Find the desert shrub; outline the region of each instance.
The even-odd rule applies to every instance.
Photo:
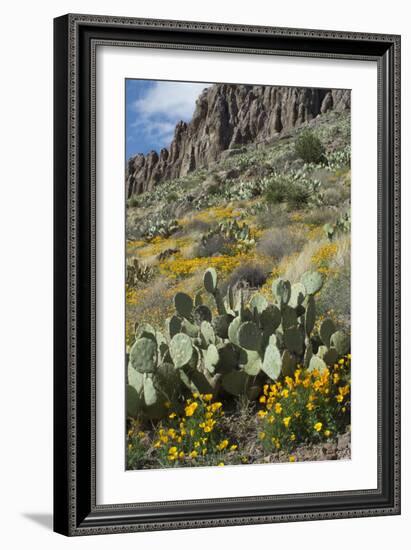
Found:
[[[269,178],[265,178],[260,181],[260,186],[265,195],[266,202],[272,205],[286,203],[288,208],[295,209],[304,207],[308,204],[314,206],[322,202],[322,195],[321,191],[322,185],[321,181],[312,177],[309,170],[301,169],[299,170],[290,170],[285,173],[273,173]]]
[[[277,204],[274,205],[266,203],[260,203],[261,208],[258,209],[257,214],[257,225],[262,228],[268,228],[276,226],[283,227],[289,224],[289,217],[288,213],[285,208],[281,205]]]
[[[311,190],[302,182],[284,175],[278,175],[271,179],[266,190],[266,201],[272,205],[286,203],[289,208],[294,209],[298,209],[304,206],[308,203],[311,194]]]
[[[317,305],[319,315],[327,315],[330,311],[345,325],[349,327],[351,311],[351,280],[349,267],[348,266],[343,269],[332,276],[328,277],[320,295],[318,296]]]
[[[257,263],[247,263],[236,268],[228,279],[225,285],[222,285],[222,291],[225,292],[224,286],[240,286],[244,285],[253,288],[261,287],[267,281],[267,271],[264,267]]]
[[[325,205],[332,206],[338,206],[342,204],[347,197],[347,194],[342,186],[333,186],[335,187],[330,187],[324,191],[323,196],[323,201]],[[348,195],[349,197],[349,190]]]
[[[223,254],[227,254],[233,241],[220,234],[214,234],[208,238],[201,241],[197,246],[194,251],[194,256],[201,257],[208,257]]]
[[[304,207],[308,204],[311,194],[310,190],[305,187],[302,183],[298,183],[293,186],[289,188],[288,192],[287,201],[287,205],[290,210],[295,210],[300,209]]]
[[[130,207],[135,207],[139,206],[139,201],[137,197],[135,196],[133,196],[128,199],[127,204]]]
[[[172,202],[177,200],[179,198],[177,192],[173,191],[172,191],[168,194],[167,198],[167,202],[168,201]]]
[[[286,177],[277,176],[278,177],[271,179],[267,186],[265,198],[268,203],[274,205],[285,202],[287,199],[288,188],[290,183]]]
[[[194,219],[192,220],[191,220],[182,227],[181,234],[190,234],[194,232],[199,232],[203,233],[207,232],[210,228],[211,224],[205,221],[198,219]]]
[[[279,260],[285,256],[288,256],[301,249],[304,242],[301,236],[297,235],[289,230],[287,227],[279,228],[281,227],[276,227],[264,234],[258,243],[257,250],[263,254]]]
[[[300,443],[320,443],[346,431],[350,423],[350,355],[341,359],[336,364],[321,371],[315,370],[311,372],[301,369],[297,369],[292,377],[286,376],[283,382],[264,386],[264,392],[259,400],[262,406],[257,414],[261,421],[260,425],[259,438],[266,453],[281,450],[292,452]]]
[[[336,241],[335,245],[337,248],[336,252],[329,265],[331,275],[327,278],[323,288],[318,297],[317,304],[318,311],[320,315],[327,315],[331,310],[343,325],[349,326],[351,313],[351,264],[350,257],[351,253],[349,236],[343,236]]]
[[[323,225],[330,222],[335,220],[336,214],[336,209],[327,207],[323,208],[314,208],[308,211],[304,215],[304,222],[308,224],[317,225]]]
[[[340,149],[326,154],[327,163],[330,168],[334,170],[334,169],[343,167],[350,166],[351,160],[351,149],[350,145],[346,145],[343,149]]]
[[[207,189],[207,193],[210,195],[216,195],[220,194],[221,190],[221,184],[219,183],[212,183]]]
[[[295,150],[297,154],[304,162],[309,163],[319,163],[326,160],[325,155],[325,149],[321,141],[313,132],[309,130],[305,130],[300,133],[296,140],[295,145]]]

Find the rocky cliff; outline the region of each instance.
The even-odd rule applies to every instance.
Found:
[[[173,140],[169,149],[162,149],[159,154],[153,150],[146,155],[139,154],[129,159],[126,171],[126,193],[127,197],[149,191],[159,182],[185,175],[198,168],[207,168],[221,157],[222,152],[228,149],[256,142],[268,142],[276,136],[304,123],[331,109],[344,110],[350,108],[350,92],[346,90],[334,90],[326,89],[216,84],[204,90],[197,100],[192,120],[188,123],[181,121],[176,126]]]

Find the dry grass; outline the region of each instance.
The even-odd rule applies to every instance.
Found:
[[[288,263],[284,273],[284,277],[289,280],[293,283],[298,282],[303,274],[307,271],[311,269],[313,256],[315,255],[324,243],[324,241],[320,240],[314,241],[312,240],[307,242],[298,255],[296,255],[294,259]]]
[[[324,207],[326,208],[318,208],[311,210],[304,214],[304,222],[311,225],[323,225],[331,222],[335,220],[338,215],[338,211],[334,208]]]
[[[279,228],[281,227],[276,227],[264,233],[259,242],[257,248],[259,252],[267,256],[274,258],[279,262],[284,256],[288,256],[300,250],[304,242],[303,237],[296,232],[291,230],[287,227]]]

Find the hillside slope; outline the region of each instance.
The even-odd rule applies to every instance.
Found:
[[[128,198],[146,191],[151,191],[159,182],[187,175],[197,169],[208,168],[221,158],[224,151],[254,143],[266,144],[276,138],[330,110],[345,111],[350,108],[350,92],[346,90],[332,90],[313,88],[301,88],[217,84],[205,89],[198,99],[192,119],[189,123],[181,121],[176,126],[173,140],[169,149],[162,149],[159,154],[153,150],[148,155],[139,154],[129,159],[126,172],[126,194]]]

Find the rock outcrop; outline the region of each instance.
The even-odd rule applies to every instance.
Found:
[[[129,159],[126,172],[126,196],[130,197],[153,189],[159,182],[183,176],[196,169],[208,167],[219,159],[224,150],[258,142],[268,142],[277,136],[314,118],[332,109],[340,111],[350,108],[350,90],[332,90],[328,89],[216,84],[204,90],[197,100],[192,120],[188,123],[181,121],[175,126],[174,137],[169,149],[162,149],[159,154],[153,150],[146,155],[139,154]]]

